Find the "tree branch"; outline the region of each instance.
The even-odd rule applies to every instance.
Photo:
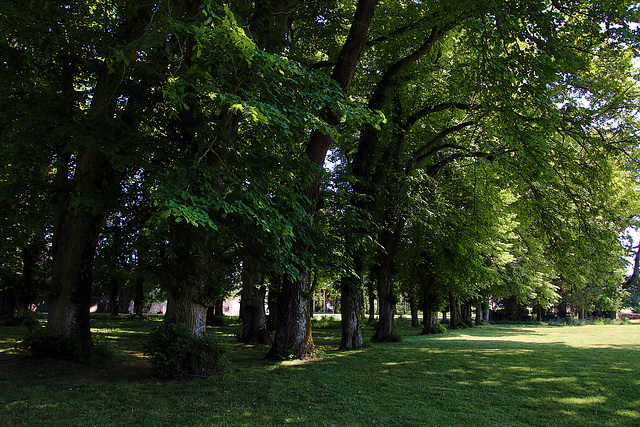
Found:
[[[459,123],[458,125],[452,126],[443,130],[434,137],[428,142],[415,152],[407,168],[407,174],[411,173],[417,164],[433,154],[442,147],[436,148],[437,144],[449,135],[477,123],[477,120]]]

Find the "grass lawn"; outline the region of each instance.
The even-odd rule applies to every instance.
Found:
[[[93,321],[99,336],[115,348],[116,359],[108,366],[28,359],[16,345],[25,329],[19,327],[0,327],[0,425],[191,425],[305,425],[320,426],[417,425],[462,426],[518,425],[571,426],[640,425],[640,324],[578,326],[491,325],[434,336],[422,336],[399,320],[403,342],[379,344],[373,343],[357,351],[337,352],[340,336],[339,322],[323,321],[325,325],[314,329],[314,342],[324,352],[317,360],[270,362],[263,359],[268,347],[235,344],[238,325],[210,328],[232,347],[228,371],[221,377],[178,382],[157,380],[142,353],[142,343],[157,320],[112,319],[98,316]],[[367,328],[363,334],[371,337],[374,330]]]

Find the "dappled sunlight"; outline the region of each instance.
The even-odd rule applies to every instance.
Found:
[[[606,402],[607,398],[604,396],[590,396],[586,397],[572,397],[554,398],[550,399],[562,404],[579,405],[601,404]]]
[[[616,410],[614,413],[619,416],[626,417],[636,420],[640,420],[640,412],[631,410]]]
[[[149,359],[149,357],[145,355],[141,352],[132,351],[128,350],[123,350],[124,353],[130,356],[131,356],[142,359]]]
[[[532,383],[538,383],[551,385],[559,383],[570,383],[574,384],[577,383],[577,378],[573,377],[539,377],[535,378],[532,378],[525,381]]]

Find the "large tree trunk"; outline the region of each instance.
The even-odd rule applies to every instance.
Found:
[[[311,334],[309,303],[305,295],[309,288],[309,278],[308,271],[304,270],[302,280],[292,280],[288,278],[283,279],[282,287],[277,300],[276,330],[273,344],[266,357],[273,358],[292,354],[300,358],[306,358],[312,356],[315,350]]]
[[[71,137],[60,146],[56,161],[57,170],[54,182],[56,194],[54,209],[53,267],[51,280],[55,293],[52,299],[48,318],[47,331],[58,336],[69,336],[73,333],[79,337],[81,357],[89,358],[91,354],[90,314],[93,260],[100,230],[105,212],[117,194],[120,178],[100,147],[112,147],[110,139],[118,136],[119,129],[113,126],[115,109],[119,98],[118,87],[125,78],[126,64],[115,62],[112,68],[122,70],[118,73],[111,72],[105,63],[97,72],[96,81],[89,108],[84,119],[88,125],[82,134],[73,136],[79,142],[84,141],[84,147],[76,154],[72,180],[69,179],[71,154],[65,146]],[[127,44],[143,35],[147,28],[149,13],[153,6],[137,8],[116,31],[122,44]],[[71,95],[74,91],[74,67],[71,60],[62,54],[62,94]],[[73,118],[75,96],[65,96],[69,101],[61,105],[62,114],[70,122]]]
[[[451,314],[450,317],[450,323],[451,329],[458,328],[461,324],[461,319],[460,308],[458,303],[458,299],[451,292],[449,295],[449,309]]]
[[[213,259],[211,251],[211,240],[204,238],[193,226],[180,224],[172,224],[170,242],[172,247],[173,257],[169,263],[169,272],[170,296],[164,321],[184,324],[194,335],[203,336],[206,331],[206,316],[208,308],[213,304],[209,284]]]
[[[432,274],[429,274],[424,264],[420,264],[416,266],[421,280],[422,299],[423,307],[423,329],[421,334],[432,334],[436,332],[437,316],[438,315],[437,308],[438,291],[435,285],[435,280]]]
[[[396,301],[391,273],[390,266],[383,264],[379,266],[377,273],[378,293],[378,305],[379,309],[378,322],[378,327],[372,339],[375,341],[389,341],[395,339],[394,322],[394,318]]]
[[[277,315],[277,303],[279,292],[280,292],[282,279],[279,277],[275,277],[270,279],[270,286],[268,291],[267,302],[268,313],[267,320],[267,327],[268,331],[275,331]]]
[[[293,279],[285,278],[278,301],[278,317],[276,323],[276,332],[273,346],[266,357],[273,357],[281,353],[292,353],[299,357],[306,357],[312,354],[314,350],[310,324],[311,308],[307,300],[307,294],[309,290],[309,272],[305,266],[300,266],[300,278]],[[359,0],[349,32],[340,52],[333,70],[332,77],[340,86],[345,93],[348,91],[366,43],[366,35],[374,13],[378,0]],[[322,168],[328,151],[332,143],[331,136],[319,131],[313,131],[306,149],[306,155],[312,163]],[[308,213],[313,220],[315,216],[319,201],[321,182],[321,173],[317,172],[313,181],[308,184],[303,194],[310,200]],[[339,125],[339,119],[330,112],[326,111],[322,113],[330,125]],[[307,251],[304,247],[300,250]]]
[[[54,238],[52,282],[53,287],[56,291],[52,298],[48,317],[47,330],[54,335],[61,337],[75,335],[79,340],[81,358],[90,359],[92,346],[89,315],[90,313],[93,263],[100,227],[102,223],[102,214],[87,212],[87,208],[78,207],[70,208],[62,220]],[[82,155],[82,160],[86,159],[88,155]],[[92,156],[100,156],[95,151]],[[84,169],[76,171],[79,175]],[[83,186],[88,186],[86,181]]]
[[[265,302],[266,289],[264,286],[264,280],[253,257],[248,256],[243,260],[242,275],[241,306],[241,316],[243,328],[240,341],[249,344],[253,343],[264,344],[271,344],[272,341],[267,330],[266,315],[264,306]]]
[[[371,340],[378,341],[393,341],[397,339],[394,328],[394,319],[396,303],[396,298],[393,279],[393,266],[398,242],[399,234],[401,233],[403,222],[397,224],[394,230],[387,229],[382,232],[380,242],[385,251],[378,254],[378,265],[376,269],[378,288],[379,319],[377,331]]]
[[[362,302],[362,298],[361,279],[354,275],[341,278],[341,316],[342,332],[340,350],[348,350],[362,347],[363,341],[361,332],[359,315]]]
[[[204,336],[206,329],[206,316],[209,305],[201,302],[200,298],[197,295],[198,290],[194,287],[183,287],[180,289],[175,289],[172,291],[173,309],[171,317],[164,317],[169,321],[186,325],[193,334],[199,336]]]

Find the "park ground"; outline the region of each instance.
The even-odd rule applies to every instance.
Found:
[[[132,319],[95,316],[93,320],[96,341],[107,350],[104,361],[88,364],[27,358],[19,343],[26,327],[0,326],[0,426],[27,425],[192,425],[290,425],[345,426],[389,425],[489,426],[493,425],[616,426],[640,424],[640,323],[630,322],[613,325],[553,326],[545,324],[494,324],[428,336],[419,335],[419,329],[412,329],[407,319],[396,320],[403,340],[395,343],[368,343],[362,350],[339,352],[340,323],[330,318],[316,319],[313,335],[320,356],[308,361],[290,360],[276,362],[264,360],[268,347],[239,344],[234,340],[241,327],[233,321],[208,329],[230,348],[227,368],[222,376],[181,381],[160,381],[143,353],[143,344],[159,318]],[[364,336],[372,337],[374,330],[366,326]]]

